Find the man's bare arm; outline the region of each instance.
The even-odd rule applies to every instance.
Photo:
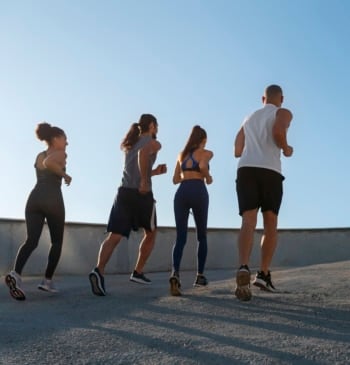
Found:
[[[153,154],[157,154],[157,152],[161,149],[161,145],[158,141],[154,140],[152,140],[145,146],[141,149],[139,151],[138,155],[138,159],[140,174],[141,177],[139,190],[141,193],[145,193],[149,191],[150,189],[148,182],[151,177],[152,176],[148,176],[149,166],[150,160],[149,156]]]
[[[234,156],[237,157],[241,157],[244,147],[245,143],[245,139],[244,130],[242,126],[241,128],[237,134],[235,139],[234,148]]]
[[[282,108],[277,111],[276,115],[276,119],[272,131],[274,140],[277,146],[282,149],[284,155],[287,157],[291,156],[293,153],[293,148],[288,144],[287,137],[287,132],[291,122],[293,116],[291,112],[287,109]]]

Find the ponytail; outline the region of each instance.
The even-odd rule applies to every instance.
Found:
[[[130,128],[123,140],[121,144],[121,149],[125,151],[129,151],[136,143],[138,140],[140,135],[140,131],[139,124],[137,123],[133,123]]]
[[[192,130],[189,138],[182,152],[181,153],[181,160],[182,160],[190,153],[197,149],[203,140],[207,138],[207,135],[205,130],[198,125],[195,125]]]

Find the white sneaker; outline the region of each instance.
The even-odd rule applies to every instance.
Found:
[[[46,279],[46,278],[42,280],[41,284],[38,285],[38,289],[45,291],[54,293],[58,293],[59,291],[55,286],[52,280]]]
[[[21,287],[22,282],[21,277],[21,276],[14,271],[11,271],[10,273],[6,275],[5,280],[5,282],[9,289],[10,293],[10,294],[14,299],[19,300],[25,300],[25,293]]]

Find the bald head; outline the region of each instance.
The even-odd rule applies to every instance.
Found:
[[[265,104],[270,103],[268,104],[273,104],[279,107],[282,105],[283,99],[283,92],[281,87],[277,85],[270,85],[264,90],[263,103]]]

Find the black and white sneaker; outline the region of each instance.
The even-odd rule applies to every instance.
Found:
[[[10,273],[6,275],[5,280],[5,282],[9,289],[11,297],[15,299],[21,301],[25,300],[25,293],[21,287],[22,279],[21,281],[21,276],[14,271],[11,271]]]
[[[151,280],[146,277],[143,273],[139,273],[135,270],[134,270],[130,277],[130,281],[131,281],[142,284],[150,285],[152,282]]]
[[[92,293],[98,296],[105,296],[106,294],[104,283],[104,278],[97,268],[95,268],[89,275],[89,280],[91,285]]]
[[[196,279],[193,285],[195,287],[204,287],[208,285],[208,281],[206,277],[205,276],[201,274],[197,274]]]
[[[246,265],[242,265],[239,269],[236,274],[236,285],[235,294],[238,299],[242,301],[248,301],[251,299],[252,295],[250,287],[250,271],[248,266]]]
[[[262,271],[258,271],[255,278],[252,284],[258,287],[262,290],[270,292],[277,292],[277,290],[273,284],[272,282],[271,275],[270,271],[269,270],[267,275]]]

